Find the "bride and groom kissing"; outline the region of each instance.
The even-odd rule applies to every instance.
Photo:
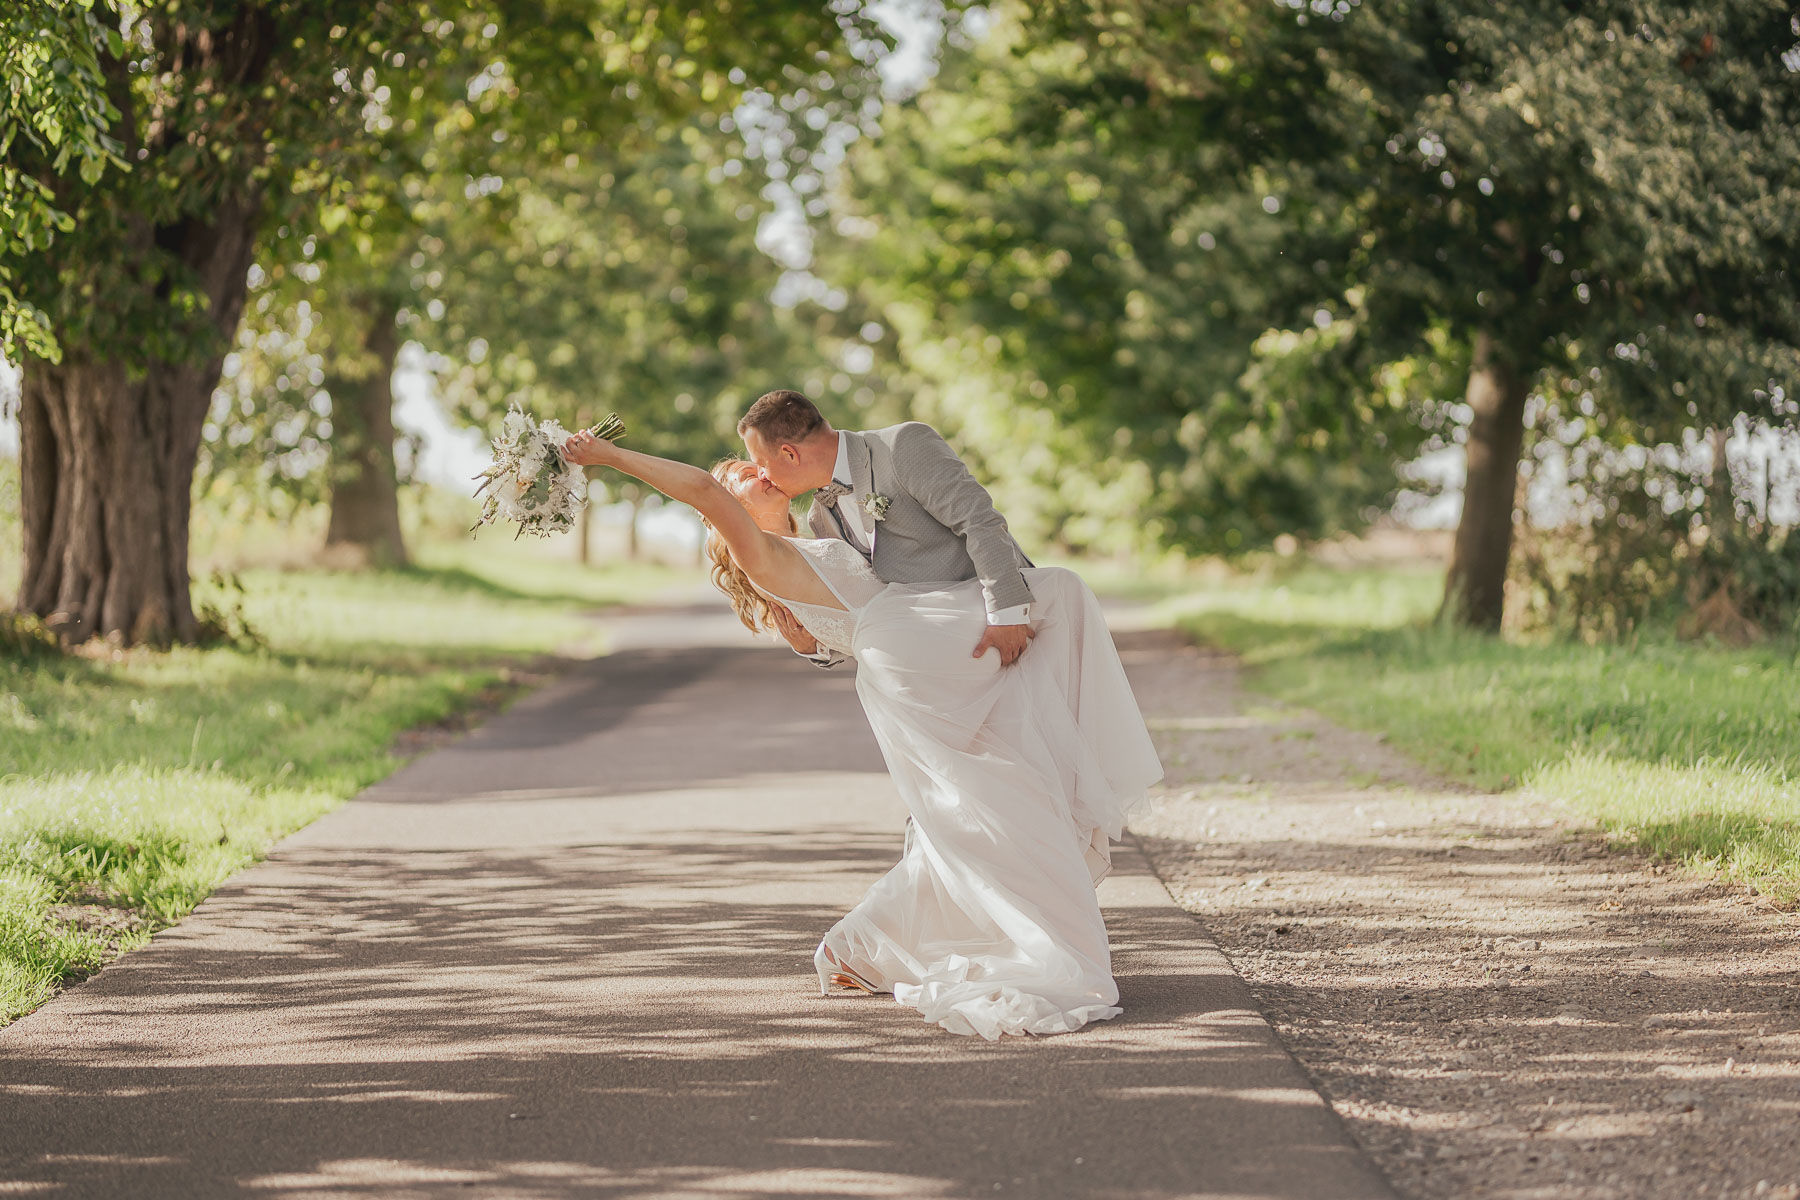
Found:
[[[886,993],[952,1033],[985,1036],[1068,1032],[1121,1012],[1095,886],[1110,868],[1110,841],[1121,836],[1127,808],[1163,775],[1095,596],[1071,570],[1033,567],[979,482],[936,430],[917,421],[866,432],[836,431],[799,392],[782,390],[760,397],[738,424],[749,459],[727,459],[709,471],[632,451],[584,432],[563,447],[570,462],[618,469],[695,508],[706,523],[713,579],[751,631],[772,630],[824,667],[855,659],[857,693],[910,819],[901,860],[823,938],[814,956],[822,992]],[[791,501],[810,491],[809,537],[800,536]]]

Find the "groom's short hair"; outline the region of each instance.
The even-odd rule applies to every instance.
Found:
[[[767,393],[758,398],[738,423],[737,430],[741,438],[754,428],[768,441],[776,443],[795,443],[803,441],[825,426],[826,422],[815,405],[802,394],[794,390],[782,389]]]

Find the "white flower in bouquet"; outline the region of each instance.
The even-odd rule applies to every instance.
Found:
[[[482,511],[473,529],[502,519],[518,523],[519,533],[530,532],[538,536],[570,530],[587,501],[586,476],[581,466],[564,461],[561,446],[570,435],[555,419],[536,421],[515,403],[503,419],[500,432],[493,440],[494,464],[475,477],[482,481],[475,494],[482,499]],[[625,434],[624,425],[614,413],[592,429],[597,436],[616,441]]]

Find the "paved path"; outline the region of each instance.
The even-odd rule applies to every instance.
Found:
[[[581,667],[455,744],[428,755],[282,844],[270,859],[233,879],[180,926],[0,1033],[0,1195],[189,1200],[208,1197],[994,1197],[1390,1197],[1258,1013],[1225,959],[1129,849],[1103,890],[1125,1016],[1076,1035],[990,1044],[943,1034],[885,998],[818,998],[809,959],[818,937],[899,854],[903,816],[854,697],[850,671],[821,672],[779,649],[750,645],[728,617],[712,607],[620,619],[616,654]],[[1133,672],[1168,670],[1167,657],[1126,643]]]

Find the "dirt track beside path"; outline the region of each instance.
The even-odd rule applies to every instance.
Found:
[[[1121,634],[1127,657],[1161,665],[1133,677],[1170,776],[1131,828],[1173,893],[1219,940],[1278,1031],[1396,1186],[1411,1197],[1578,1198],[1800,1197],[1800,923],[1739,892],[1608,850],[1541,798],[1476,793],[1437,781],[1371,736],[1341,730],[1313,714],[1245,694],[1231,658],[1185,645],[1169,632]]]

